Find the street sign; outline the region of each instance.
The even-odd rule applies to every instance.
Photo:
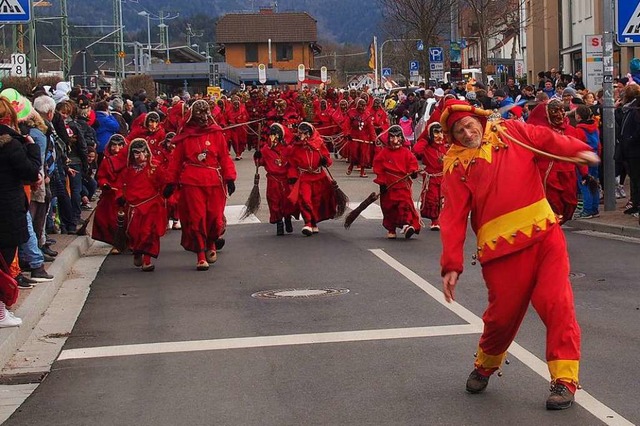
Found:
[[[326,66],[322,66],[320,69],[320,77],[322,82],[325,83],[327,82],[328,78],[328,71]]]
[[[261,84],[265,84],[267,80],[266,70],[266,66],[263,64],[259,64],[258,67],[258,75],[259,81]]]
[[[441,47],[430,47],[429,50],[429,61],[432,62],[444,62],[443,48]]]
[[[416,71],[411,70],[410,72],[410,76],[412,77],[416,77],[419,76],[419,71],[416,70]]]
[[[583,81],[587,89],[594,91],[603,86],[603,56],[602,35],[585,35],[583,40],[582,49],[582,62]]]
[[[382,76],[385,77],[390,77],[392,73],[392,69],[390,68],[382,68]]]
[[[418,40],[417,43],[416,49],[419,51],[423,51],[424,49],[424,44],[422,40]]]
[[[430,66],[430,71],[437,71],[444,70],[444,63],[440,62],[433,62],[429,64]]]
[[[305,79],[305,68],[304,64],[299,64],[298,67],[298,75],[297,77],[299,82],[303,82]]]
[[[640,0],[615,0],[615,25],[616,43],[621,46],[640,46]]]
[[[27,23],[31,21],[32,14],[31,5],[31,0],[0,0],[0,24],[15,23]]]
[[[419,61],[410,61],[409,66],[409,70],[412,71],[419,71]]]
[[[434,80],[440,81],[444,80],[444,71],[432,71],[430,74],[431,79],[436,79]]]
[[[28,74],[26,55],[21,53],[11,54],[11,62],[12,66],[11,71],[11,75],[17,77],[26,77]]]

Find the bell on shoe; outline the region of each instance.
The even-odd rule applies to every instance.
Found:
[[[561,410],[569,408],[572,404],[575,398],[574,394],[571,391],[564,383],[558,381],[552,384],[550,390],[551,394],[546,401],[546,408],[549,410]]]
[[[475,394],[483,392],[487,387],[490,376],[486,376],[482,374],[475,368],[470,374],[467,380],[466,385],[466,391],[470,393]]]

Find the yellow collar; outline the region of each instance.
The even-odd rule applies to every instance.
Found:
[[[465,170],[478,159],[482,159],[490,163],[492,162],[492,150],[502,148],[507,146],[500,137],[499,132],[506,130],[502,124],[502,120],[489,120],[486,125],[481,145],[477,148],[469,148],[454,144],[449,149],[444,159],[443,170],[450,173],[457,165],[461,164]]]

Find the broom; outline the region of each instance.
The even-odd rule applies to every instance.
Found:
[[[126,250],[127,246],[126,223],[126,216],[124,210],[119,210],[117,214],[117,228],[114,237],[113,245],[118,251],[123,252]]]
[[[345,220],[344,225],[345,229],[349,229],[352,224],[359,216],[363,211],[377,200],[378,200],[381,195],[381,193],[372,192],[365,200],[348,214]],[[388,189],[402,181],[413,174],[411,172],[388,185],[387,188]]]
[[[94,208],[85,221],[81,227],[77,229],[76,234],[79,236],[87,235],[87,228],[97,209],[95,208]]]
[[[349,201],[348,197],[339,187],[337,181],[333,177],[328,167],[324,166],[324,167],[328,174],[332,182],[333,189],[335,194],[336,206],[336,214],[334,215],[334,219],[340,218],[345,213],[347,205]]]
[[[256,166],[256,169],[254,177],[254,184],[249,196],[245,204],[245,209],[243,214],[241,215],[240,220],[243,220],[247,218],[251,215],[256,213],[260,207],[261,201],[261,197],[259,187],[260,176],[259,171],[259,166]]]

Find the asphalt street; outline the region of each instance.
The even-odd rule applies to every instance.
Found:
[[[637,393],[640,302],[638,295],[638,240],[608,237],[567,228],[577,313],[583,333],[581,371],[582,391],[578,392],[578,405],[561,412],[547,412],[543,406],[548,393],[544,359],[545,328],[532,308],[522,326],[501,377],[493,376],[485,394],[470,395],[463,390],[482,328],[480,319],[487,302],[479,265],[470,265],[474,239],[469,231],[465,270],[457,290],[457,304],[446,305],[440,292],[439,254],[441,246],[438,233],[426,230],[412,240],[387,240],[375,212],[361,218],[347,231],[340,220],[320,223],[320,235],[302,237],[298,221],[293,234],[277,238],[263,207],[259,215],[246,223],[230,225],[217,263],[207,272],[195,272],[195,257],[179,247],[179,231],[171,231],[163,238],[161,254],[154,273],[143,273],[135,269],[130,255],[108,256],[91,287],[91,291],[75,327],[51,373],[5,424],[10,425],[417,425],[584,425],[640,423]],[[369,180],[344,176],[344,162],[333,166],[342,188],[357,202],[376,189]],[[238,163],[241,178],[230,204],[241,205],[250,191],[254,172],[248,160]]]

